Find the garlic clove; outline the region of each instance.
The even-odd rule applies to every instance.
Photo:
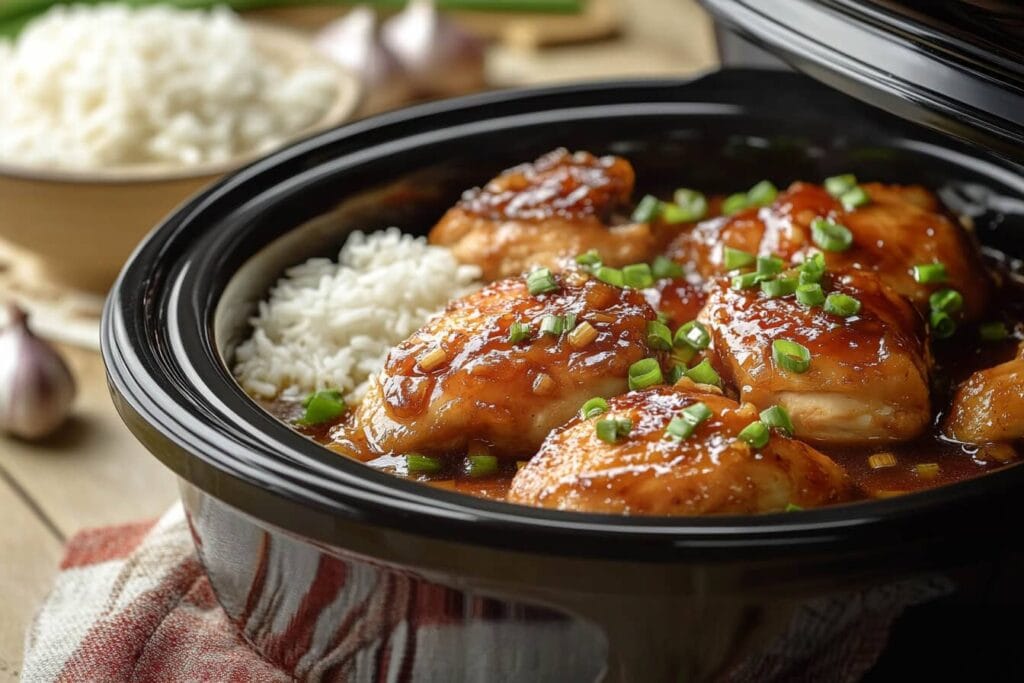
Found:
[[[0,333],[0,431],[28,440],[40,439],[52,433],[63,424],[69,414],[76,392],[75,381],[65,361],[50,344],[34,335],[29,328],[26,313],[13,304],[8,306],[8,324]]]
[[[481,89],[485,86],[484,71],[484,42],[436,9],[433,0],[410,0],[405,9],[382,24],[381,36],[383,44],[395,54],[411,79],[418,95],[429,97],[455,95]]]

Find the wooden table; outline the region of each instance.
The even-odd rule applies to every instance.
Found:
[[[160,515],[177,497],[175,478],[137,443],[116,415],[107,390],[102,364],[97,352],[62,346],[80,387],[73,419],[57,437],[34,445],[0,437],[0,619],[0,680],[16,679],[21,661],[25,627],[52,583],[66,538],[82,528],[121,523]],[[489,56],[488,72],[501,85],[523,84],[630,75],[683,75],[715,65],[714,47],[708,19],[691,0],[621,0],[623,33],[615,40],[532,51],[508,48],[495,48]]]

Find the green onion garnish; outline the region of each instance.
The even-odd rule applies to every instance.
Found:
[[[826,251],[839,252],[847,250],[852,245],[853,237],[851,231],[846,227],[833,221],[823,218],[815,218],[811,224],[812,239],[817,246]]]
[[[305,426],[312,426],[334,421],[347,411],[347,405],[339,390],[323,390],[313,393],[301,403],[305,409],[304,416],[298,421]]]
[[[958,291],[951,289],[942,289],[932,294],[929,298],[930,309],[934,311],[940,311],[952,315],[960,311],[963,306],[963,297]]]
[[[680,327],[676,332],[673,339],[674,347],[688,346],[697,351],[705,349],[710,345],[711,337],[707,327],[697,320],[693,320]]]
[[[672,334],[670,330],[664,323],[657,321],[648,321],[646,328],[646,338],[648,346],[653,349],[662,351],[666,351],[672,349]]]
[[[436,473],[442,469],[442,463],[440,459],[416,453],[410,453],[405,456],[407,471],[410,473],[424,473],[422,474]]]
[[[803,373],[808,370],[811,362],[811,355],[808,349],[799,343],[783,339],[777,339],[772,342],[772,355],[776,365],[785,370],[797,373]]]
[[[748,208],[749,204],[748,198],[746,193],[735,193],[727,197],[722,203],[721,210],[724,215],[731,215]]]
[[[686,376],[686,365],[675,363],[672,367],[668,374],[667,381],[668,384],[673,385],[677,383],[682,377]]]
[[[667,222],[688,222],[697,221],[705,217],[707,210],[707,201],[705,195],[698,191],[687,188],[678,188],[673,195],[674,203],[673,205],[677,211],[674,216],[680,220],[669,220],[666,215]]]
[[[527,340],[530,338],[532,331],[530,323],[514,322],[510,326],[508,339],[509,343],[514,344]]]
[[[569,313],[563,316],[562,315],[563,329],[564,332],[570,332],[575,329],[577,320],[577,313]]]
[[[979,326],[979,335],[982,340],[988,342],[996,342],[1004,340],[1009,337],[1009,331],[1005,323],[998,321],[985,323]]]
[[[776,199],[778,192],[776,186],[768,180],[762,180],[753,186],[747,193],[747,197],[749,205],[754,206],[766,206],[772,203]]]
[[[784,509],[785,512],[792,512],[803,511],[804,508],[796,504],[789,502]]]
[[[769,277],[763,274],[754,272],[735,276],[731,280],[731,288],[738,291],[752,288]]]
[[[600,397],[594,397],[585,402],[580,409],[580,414],[583,419],[590,419],[608,411],[609,405],[605,399]]]
[[[600,266],[602,262],[602,259],[599,253],[596,249],[592,249],[575,257],[575,262],[578,264],[585,267],[593,267]]]
[[[661,203],[659,199],[652,195],[645,195],[637,205],[631,217],[632,221],[640,223],[647,223],[656,219],[660,213],[661,207]]]
[[[946,339],[953,335],[956,329],[956,324],[950,316],[946,313],[941,311],[934,310],[930,312],[929,323],[935,337],[939,339]]]
[[[870,198],[866,191],[861,187],[857,186],[842,194],[840,200],[845,210],[850,211],[870,203]]]
[[[713,412],[704,402],[697,402],[683,409],[678,416],[673,418],[666,427],[665,438],[677,441],[681,441],[690,437],[698,426],[712,416]]]
[[[750,423],[739,432],[738,438],[749,444],[752,447],[758,449],[763,448],[770,441],[770,430],[765,424],[759,421],[755,421]]]
[[[698,350],[695,349],[687,344],[684,343],[680,346],[676,346],[670,355],[670,360],[676,364],[682,365],[685,369],[697,354]]]
[[[558,290],[559,286],[552,273],[548,268],[540,268],[529,273],[526,279],[529,291],[531,295],[536,295],[553,292]]]
[[[560,336],[564,330],[565,321],[563,317],[554,315],[546,315],[542,320],[540,327],[540,333],[554,336]]]
[[[798,267],[800,284],[807,284],[820,283],[826,269],[825,259],[823,253],[815,253]]]
[[[826,178],[824,182],[824,186],[827,192],[832,196],[837,198],[841,196],[852,189],[857,186],[857,177],[853,174],[843,174]]]
[[[595,274],[598,279],[608,284],[619,287],[624,287],[624,281],[623,272],[618,269],[605,266],[600,266],[597,270]]]
[[[471,477],[476,478],[488,476],[497,472],[498,468],[498,457],[491,455],[469,455],[466,460],[466,474]]]
[[[765,256],[756,258],[756,273],[767,276],[779,274],[782,270],[784,265],[783,259],[773,256]]]
[[[827,296],[823,307],[825,312],[843,317],[847,317],[855,315],[860,311],[861,305],[860,301],[853,297],[844,294],[836,293],[832,293]]]
[[[913,267],[913,274],[914,278],[918,283],[927,284],[942,283],[947,281],[948,275],[944,264],[940,263],[932,263],[928,264],[918,264]]]
[[[681,265],[664,256],[657,256],[652,263],[651,268],[653,276],[658,279],[669,278],[681,278],[684,274],[684,270]]]
[[[619,418],[607,418],[598,421],[595,426],[596,435],[601,440],[607,443],[613,444],[629,435],[632,428],[632,423],[629,419]]]
[[[650,287],[654,284],[654,280],[651,268],[647,263],[640,263],[626,266],[622,269],[623,280],[624,286],[636,289],[642,289]]]
[[[720,377],[707,359],[704,359],[697,365],[690,369],[685,371],[685,376],[697,383],[711,385],[720,386]]]
[[[781,433],[787,436],[792,436],[794,429],[793,424],[787,411],[780,406],[774,405],[760,413],[760,419],[767,427],[776,429]]]
[[[800,284],[796,290],[796,297],[798,302],[802,305],[809,308],[815,306],[819,306],[825,302],[825,295],[820,285],[816,283]]]
[[[636,362],[631,365],[628,371],[628,385],[630,390],[638,390],[663,383],[663,375],[659,364],[657,360],[653,358],[647,358]]]
[[[725,246],[723,250],[723,263],[726,270],[729,271],[747,267],[755,263],[755,256],[745,251]]]
[[[797,290],[798,282],[796,278],[778,278],[778,279],[761,282],[761,291],[766,294],[769,298],[777,298],[791,295]]]

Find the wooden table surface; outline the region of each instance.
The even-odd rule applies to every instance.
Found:
[[[128,522],[161,514],[177,497],[175,478],[134,440],[115,412],[108,393],[101,360],[96,352],[61,346],[76,376],[79,389],[73,420],[54,438],[34,445],[0,437],[0,680],[16,680],[20,666],[25,628],[52,583],[66,538],[83,528]],[[716,63],[708,18],[690,0],[621,0],[623,32],[613,40],[533,51],[504,48],[492,50],[487,67],[493,79],[502,85],[525,84],[628,75],[680,75],[708,68]]]

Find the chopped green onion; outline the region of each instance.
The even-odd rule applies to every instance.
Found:
[[[607,418],[598,421],[595,426],[596,435],[601,440],[607,443],[614,444],[622,438],[627,437],[632,428],[632,423],[629,419],[619,418]]]
[[[842,194],[840,200],[845,210],[850,211],[870,203],[870,198],[866,191],[861,187],[857,186]]]
[[[802,305],[809,308],[815,306],[819,306],[825,302],[825,295],[820,284],[813,283],[799,285],[796,290],[796,297],[798,302]]]
[[[527,283],[529,291],[531,295],[536,295],[553,292],[558,290],[559,286],[552,273],[548,268],[540,268],[531,272],[527,277]]]
[[[664,324],[658,321],[647,321],[646,334],[647,343],[650,348],[661,351],[666,351],[672,349],[672,334],[669,328]]]
[[[933,310],[930,315],[929,323],[935,337],[939,339],[946,339],[953,335],[956,329],[956,325],[952,318],[945,312]]]
[[[759,415],[760,419],[767,427],[776,429],[781,433],[787,436],[791,436],[794,432],[794,426],[787,411],[780,406],[774,405],[763,411]]]
[[[723,250],[723,263],[726,270],[729,271],[742,268],[747,267],[755,263],[755,256],[749,252],[725,246]]]
[[[684,343],[682,346],[675,347],[670,355],[670,360],[674,363],[682,365],[686,368],[699,351]]]
[[[305,409],[304,415],[299,421],[302,425],[309,426],[317,425],[336,420],[347,411],[347,405],[339,390],[322,390],[312,394],[305,399],[302,404]]]
[[[681,411],[679,415],[671,420],[665,429],[665,438],[680,441],[689,438],[700,424],[712,416],[713,412],[705,403],[699,402],[691,405]]]
[[[652,195],[645,195],[637,205],[631,217],[632,221],[640,223],[647,223],[656,219],[660,213],[661,207],[661,203],[659,199]]]
[[[998,321],[981,324],[979,328],[979,335],[982,340],[988,342],[995,342],[1005,340],[1009,335],[1009,331],[1005,323]]]
[[[583,419],[590,419],[608,411],[609,405],[605,399],[600,397],[594,397],[584,403],[580,410],[580,414]]]
[[[623,272],[618,269],[605,266],[600,266],[596,272],[596,277],[603,282],[615,286],[620,287],[624,287],[624,279]]]
[[[563,332],[570,332],[576,327],[577,317],[577,313],[569,313],[563,316],[562,315],[563,327]]]
[[[425,473],[423,474],[436,473],[442,469],[442,462],[437,458],[415,453],[410,453],[405,455],[407,469],[409,473]]]
[[[674,386],[682,377],[686,376],[686,365],[675,363],[672,367],[667,378],[667,383]]]
[[[673,195],[674,202],[673,206],[679,211],[674,215],[680,220],[671,220],[666,216],[667,222],[688,222],[697,221],[705,217],[708,207],[706,198],[704,194],[698,191],[687,188],[678,188]]]
[[[530,323],[513,322],[509,329],[509,335],[508,339],[509,343],[514,344],[527,340],[531,337],[532,329]]]
[[[653,358],[647,358],[636,362],[631,365],[628,371],[628,385],[630,390],[637,390],[663,383],[663,375],[659,364],[657,360]]]
[[[784,510],[786,512],[794,512],[803,511],[804,508],[796,504],[792,503],[787,503],[787,504]]]
[[[747,193],[748,203],[753,206],[766,206],[772,203],[776,199],[778,192],[776,186],[768,180],[762,180],[753,186]]]
[[[798,283],[796,278],[780,278],[773,280],[761,282],[761,291],[766,294],[769,298],[776,298],[788,296],[794,293],[797,289]]]
[[[731,288],[736,291],[753,288],[770,276],[755,272],[734,276],[731,280]]]
[[[929,298],[930,309],[934,311],[940,311],[952,315],[959,312],[963,306],[963,297],[958,291],[946,288],[938,291],[932,294]]]
[[[652,273],[654,277],[659,279],[668,278],[681,278],[684,274],[684,269],[681,265],[664,256],[658,256],[653,261],[651,267]]]
[[[746,193],[735,193],[727,197],[723,202],[721,208],[723,214],[728,215],[734,214],[748,208],[749,204],[748,198]]]
[[[749,444],[752,448],[759,449],[767,445],[770,439],[770,430],[765,424],[759,421],[754,421],[749,424],[739,432],[738,438]]]
[[[555,336],[560,336],[564,330],[565,322],[564,317],[553,315],[546,315],[542,320],[540,327],[540,333]]]
[[[705,349],[709,346],[711,339],[708,329],[699,321],[693,320],[680,327],[676,332],[673,339],[675,347],[688,346],[695,350],[699,351]]]
[[[860,311],[861,306],[861,302],[855,298],[844,294],[836,293],[832,293],[827,296],[824,305],[825,312],[843,317],[847,317],[855,315]]]
[[[853,237],[851,231],[846,227],[833,221],[823,218],[815,218],[811,224],[812,239],[817,246],[826,251],[839,252],[847,250],[852,245]]]
[[[799,279],[800,284],[809,284],[820,283],[826,269],[825,259],[823,253],[815,253],[801,264],[798,268],[800,272]]]
[[[650,287],[654,284],[654,280],[651,268],[647,263],[640,263],[626,266],[622,269],[623,281],[625,286],[637,289],[642,289]]]
[[[777,339],[772,342],[772,355],[776,365],[785,370],[797,373],[803,373],[808,370],[811,362],[811,355],[808,349],[799,343],[783,339]]]
[[[707,359],[704,359],[697,365],[690,369],[685,371],[685,375],[690,379],[699,384],[703,384],[720,386],[720,377]]]
[[[826,178],[824,182],[824,186],[827,192],[834,197],[838,198],[855,187],[857,186],[857,177],[853,174],[844,174]]]
[[[782,270],[784,265],[783,259],[773,256],[765,256],[756,258],[756,273],[767,276],[779,274]]]
[[[913,274],[914,278],[918,283],[927,284],[941,283],[946,282],[948,275],[944,264],[940,263],[932,263],[928,264],[918,264],[913,267]]]
[[[584,253],[576,256],[575,261],[578,264],[585,267],[596,267],[602,265],[602,259],[599,253],[596,249],[592,249]]]
[[[468,455],[466,465],[466,472],[468,476],[476,478],[492,475],[498,471],[498,458],[493,455]]]
[[[656,321],[666,325],[669,323],[670,319],[668,315],[661,311],[656,311]]]

